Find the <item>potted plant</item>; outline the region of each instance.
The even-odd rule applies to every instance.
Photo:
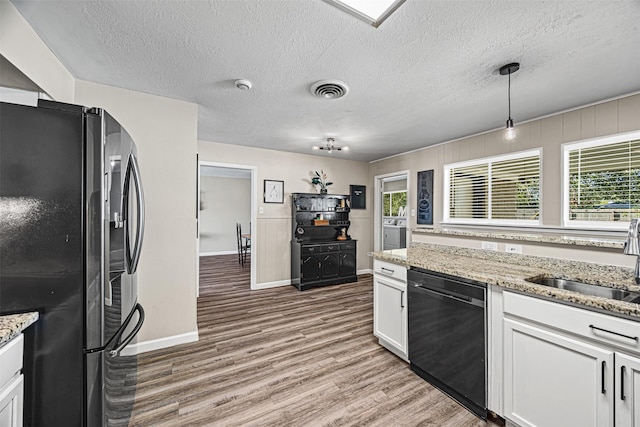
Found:
[[[327,187],[333,184],[332,182],[328,182],[326,172],[325,174],[323,170],[321,170],[319,174],[316,170],[315,172],[314,170],[315,174],[312,178],[311,181],[312,184],[320,187],[320,193],[323,194],[327,194],[328,190],[327,191]]]

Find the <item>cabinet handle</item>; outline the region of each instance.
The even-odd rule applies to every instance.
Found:
[[[601,363],[601,392],[602,394],[606,394],[605,383],[605,371],[606,363],[607,362],[603,361]]]
[[[593,325],[588,326],[592,329],[597,330],[608,333],[623,337],[637,342],[639,338],[636,336],[634,337],[616,332],[600,328]]]
[[[380,269],[384,272],[388,272],[389,274],[393,274],[395,270],[388,269],[384,267],[383,267]]]
[[[624,387],[625,369],[626,371],[624,364],[621,368],[620,378],[621,388],[620,392],[621,400],[626,400],[626,398],[624,394]]]
[[[401,308],[404,308],[404,294],[405,290],[401,291]]]

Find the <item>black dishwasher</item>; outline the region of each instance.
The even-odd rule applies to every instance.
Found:
[[[436,387],[449,395],[479,417],[486,419],[487,372],[486,327],[486,284],[461,279],[412,267],[408,273],[408,345],[410,365],[413,371]]]

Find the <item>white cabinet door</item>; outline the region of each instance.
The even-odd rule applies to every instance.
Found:
[[[406,284],[392,280],[387,279],[374,275],[374,335],[390,344],[400,352],[402,357],[406,358],[407,348],[407,331]]]
[[[545,330],[509,319],[504,319],[504,353],[505,417],[524,427],[564,427],[569,426],[592,427],[606,427],[613,426],[614,420],[613,404],[614,396],[614,353],[609,351]]]
[[[616,386],[617,390],[615,408],[616,406],[616,427],[636,427],[640,426],[640,358],[633,357],[620,353],[616,353]]]
[[[22,427],[23,423],[23,392],[24,384],[23,375],[18,375],[2,388],[0,388],[0,427]]]

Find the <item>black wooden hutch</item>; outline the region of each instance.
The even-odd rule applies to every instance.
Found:
[[[321,194],[311,193],[292,193],[292,218],[291,267],[292,285],[300,290],[304,290],[309,288],[356,281],[356,240],[352,240],[348,233],[349,225],[350,201],[348,195]]]

